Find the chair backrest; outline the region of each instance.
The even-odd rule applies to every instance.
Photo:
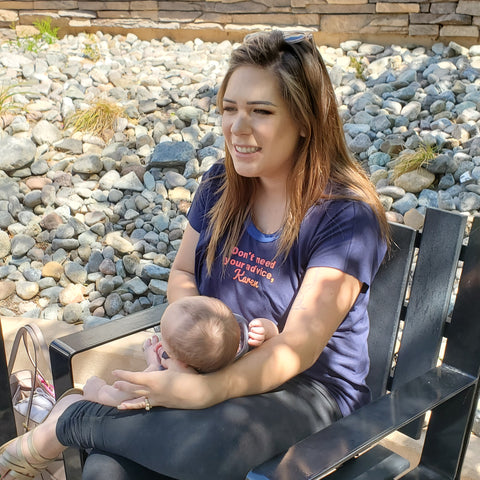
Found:
[[[400,326],[400,322],[403,312],[405,295],[407,289],[411,266],[414,256],[417,231],[403,225],[392,223],[391,227],[392,241],[391,249],[379,270],[371,286],[369,307],[370,331],[368,342],[370,359],[370,369],[367,381],[372,393],[372,398],[376,399],[385,393],[389,384],[391,376],[391,367]]]
[[[447,343],[443,362],[475,377],[479,377],[480,371],[480,253],[480,215],[473,219],[469,234],[468,245],[463,247],[460,258],[463,262],[463,269],[450,322],[447,326],[446,333]]]
[[[368,382],[374,399],[428,370],[436,364],[444,332],[454,279],[457,272],[459,256],[461,251],[467,217],[461,214],[428,208],[422,233],[398,224],[392,224],[392,248],[389,256],[382,266],[371,287],[371,297],[369,306],[370,324],[369,346],[371,366]]]

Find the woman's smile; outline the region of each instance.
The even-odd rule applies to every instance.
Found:
[[[257,152],[261,150],[260,147],[254,147],[235,145],[234,147],[235,151],[241,154],[252,154]]]

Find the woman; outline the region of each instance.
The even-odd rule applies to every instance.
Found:
[[[32,457],[33,446],[42,458],[54,458],[67,444],[93,449],[85,465],[83,478],[145,479],[149,478],[206,479],[243,479],[251,468],[369,401],[369,392],[364,380],[368,371],[367,337],[368,333],[368,289],[384,255],[388,236],[386,219],[374,189],[348,151],[329,76],[311,36],[300,34],[285,36],[278,31],[250,36],[233,52],[229,68],[218,94],[226,146],[225,160],[213,166],[203,180],[190,211],[188,225],[169,278],[168,301],[199,294],[219,297],[235,312],[247,318],[264,317],[277,321],[280,333],[224,369],[205,375],[176,368],[155,372],[117,372],[116,387],[139,397],[116,409],[84,401],[73,395],[59,402],[51,417],[32,434],[8,446],[9,455],[42,466],[47,460]]]

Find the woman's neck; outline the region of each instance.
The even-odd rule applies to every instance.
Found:
[[[283,227],[285,219],[285,214],[287,206],[287,196],[285,184],[279,185],[266,185],[262,182],[260,187],[256,193],[256,197],[254,201],[252,213],[252,220],[256,227],[262,232],[266,234],[271,234],[277,232]]]

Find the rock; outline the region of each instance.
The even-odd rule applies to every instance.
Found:
[[[58,281],[63,273],[63,266],[58,262],[54,261],[50,261],[45,264],[42,269],[42,276],[45,277],[51,277]]]
[[[167,280],[170,272],[170,269],[158,265],[152,264],[148,264],[144,266],[143,270],[143,274],[153,279]]]
[[[418,204],[418,199],[413,193],[407,192],[401,199],[397,200],[392,204],[392,208],[398,212],[403,215],[408,211],[415,208]]]
[[[39,189],[37,190],[41,190],[45,185],[50,185],[52,182],[52,180],[48,178],[44,177],[35,177],[35,176],[29,178],[25,180],[25,184],[27,185],[29,189],[34,190]]]
[[[78,284],[84,284],[87,279],[87,270],[79,264],[75,262],[66,262],[64,266],[64,272],[68,279],[72,282]]]
[[[120,190],[131,190],[139,192],[143,192],[144,186],[134,171],[131,171],[122,177],[115,183],[115,187]]]
[[[17,257],[21,257],[27,253],[35,244],[35,240],[27,235],[19,234],[13,237],[11,241],[11,252],[13,256]]]
[[[70,153],[72,154],[79,155],[83,153],[83,145],[82,141],[76,139],[70,138],[66,138],[58,141],[54,144],[56,150],[60,152]]]
[[[103,168],[103,164],[99,156],[94,154],[82,155],[78,160],[74,161],[72,168],[73,172],[78,173],[92,174],[101,172]]]
[[[471,212],[480,209],[480,195],[472,192],[463,192],[459,194],[459,210],[463,212]]]
[[[105,313],[110,317],[111,317],[119,313],[123,306],[123,301],[118,293],[112,293],[106,297],[104,304]]]
[[[65,306],[74,303],[79,303],[84,300],[85,288],[81,285],[68,284],[64,289],[60,291],[59,296],[59,302]]]
[[[104,296],[106,296],[110,294],[115,289],[115,285],[112,279],[113,278],[100,278],[96,283],[96,287],[98,291],[99,292]]]
[[[120,173],[115,170],[111,170],[107,172],[106,172],[99,181],[99,187],[103,190],[111,190],[116,184],[120,178]]]
[[[33,138],[38,145],[47,144],[53,144],[58,141],[62,138],[62,133],[56,126],[45,120],[41,120],[32,128],[32,134]]]
[[[0,139],[0,150],[2,154],[0,157],[0,169],[6,172],[10,172],[14,170],[18,170],[32,164],[36,150],[35,144],[31,140],[24,138],[19,138],[6,136],[1,138]]]
[[[39,291],[39,285],[35,282],[21,281],[17,281],[15,285],[17,295],[24,300],[29,300],[36,296]]]
[[[137,295],[141,295],[145,293],[148,289],[147,285],[140,279],[136,277],[136,278],[133,279],[125,283],[125,286],[128,290]]]
[[[414,209],[412,209],[407,211],[404,215],[404,221],[405,225],[406,225],[417,230],[421,230],[423,227],[425,216],[421,214],[418,210]]]
[[[11,248],[11,243],[10,239],[8,235],[5,231],[1,230],[0,231],[0,258],[3,258],[10,254]]]
[[[75,324],[80,322],[82,318],[83,310],[83,306],[79,303],[73,303],[65,305],[63,309],[63,321],[69,324]]]
[[[14,223],[14,219],[10,213],[6,211],[0,211],[0,228],[5,229],[7,229],[10,225]]]
[[[400,186],[394,185],[396,186],[388,186],[382,187],[377,189],[377,193],[381,195],[384,195],[389,196],[396,200],[400,199],[401,198],[405,195],[406,191],[402,188]]]
[[[111,232],[106,235],[105,240],[106,245],[112,246],[115,250],[121,254],[131,253],[134,249],[132,243],[128,240],[122,237],[120,232]]]
[[[193,147],[190,143],[181,141],[183,142],[163,142],[158,144],[153,151],[149,164],[149,168],[156,167],[161,168],[184,167],[188,161],[195,158],[195,151]]]
[[[201,117],[202,113],[203,113],[201,109],[194,107],[190,106],[186,106],[178,109],[176,113],[177,113],[177,115],[181,120],[189,123],[193,120],[197,120]]]
[[[401,175],[394,181],[394,185],[403,189],[407,192],[418,193],[427,188],[435,181],[435,175],[426,170],[422,168],[420,168],[413,171],[405,173]]]
[[[167,291],[167,282],[162,280],[152,279],[149,283],[148,287],[151,292],[157,295],[165,295],[166,297]]]
[[[15,293],[16,293],[16,284],[14,281],[10,280],[4,280],[0,281],[0,301],[2,301],[6,299]]]

